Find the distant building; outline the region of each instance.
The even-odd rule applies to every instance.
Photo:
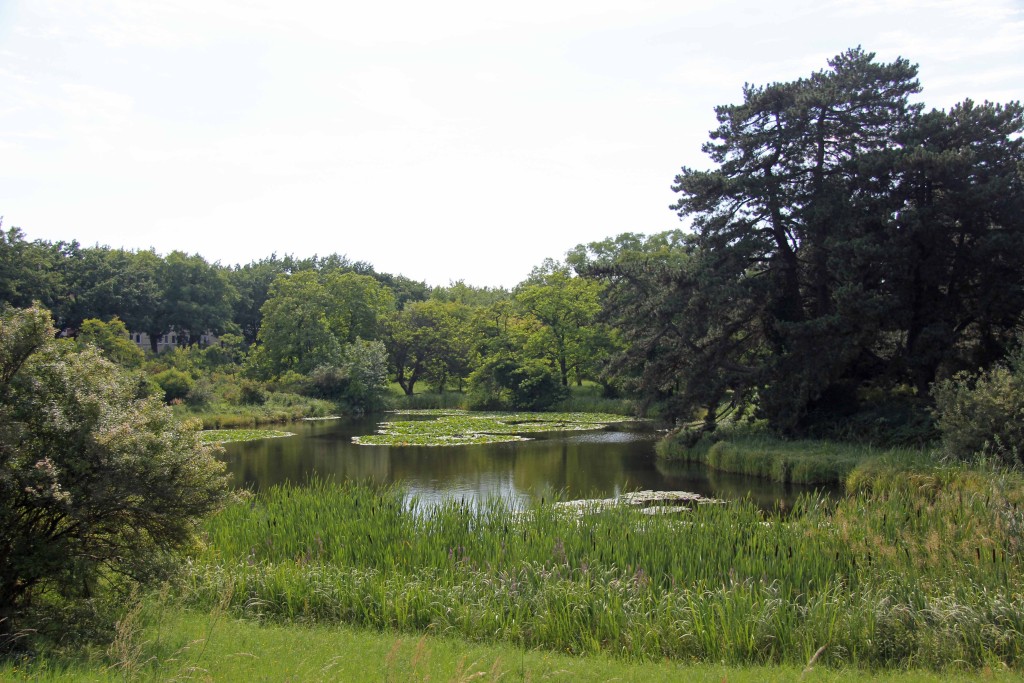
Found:
[[[187,346],[189,336],[187,332],[178,332],[173,329],[166,334],[160,336],[157,340],[157,352],[161,353],[179,347]],[[132,332],[128,335],[132,341],[144,351],[151,351],[150,336],[145,332]],[[201,335],[199,341],[199,346],[204,348],[219,343],[219,338],[213,334],[208,332]]]

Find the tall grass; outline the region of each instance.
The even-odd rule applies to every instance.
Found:
[[[610,398],[600,396],[578,395],[574,392],[570,397],[553,405],[552,410],[559,412],[574,412],[607,413],[632,417],[636,415],[636,404],[632,399]]]
[[[461,392],[445,392],[441,393],[417,393],[409,396],[402,393],[392,393],[386,396],[386,408],[392,410],[450,409],[465,409],[467,404],[466,395]]]
[[[306,622],[349,623],[414,632],[432,632],[579,653],[605,652],[642,659],[665,657],[739,663],[805,663],[825,646],[818,661],[872,667],[1018,665],[1024,652],[1024,601],[1021,568],[1021,479],[1015,474],[990,483],[987,497],[973,480],[935,469],[928,479],[900,485],[907,477],[865,474],[855,494],[837,504],[805,496],[788,515],[765,515],[747,503],[700,507],[680,515],[647,516],[626,508],[594,512],[579,519],[547,504],[519,514],[497,500],[478,508],[456,500],[424,510],[408,502],[400,489],[312,482],[307,488],[275,487],[224,511],[208,523],[208,548],[192,560],[182,596],[191,603],[209,607],[232,585],[236,612]]]
[[[240,405],[224,403],[213,403],[198,407],[183,405],[173,406],[178,417],[198,419],[202,422],[203,429],[222,429],[254,426],[287,422],[307,417],[322,417],[339,413],[339,407],[328,401],[287,393],[276,392],[269,394],[265,403],[261,405]]]
[[[881,449],[866,445],[822,440],[784,440],[757,429],[726,428],[691,445],[679,435],[671,436],[659,442],[655,447],[659,456],[666,459],[700,463],[717,470],[765,478],[784,483],[811,485],[815,484],[842,483],[861,464],[882,457],[908,463],[918,463],[924,460],[925,451],[909,448]]]
[[[800,665],[756,667],[725,666],[719,663],[681,663],[677,661],[634,662],[605,656],[583,657],[492,644],[470,643],[462,639],[342,627],[304,627],[293,625],[259,624],[249,620],[235,620],[148,602],[133,623],[127,623],[123,651],[39,650],[30,658],[0,660],[0,680],[41,682],[208,681],[438,681],[456,683],[492,681],[619,681],[719,683],[763,683],[774,681],[849,683],[865,680],[864,672],[853,669],[838,670]],[[977,681],[977,675],[915,671],[872,672],[871,681],[947,683]],[[985,670],[985,680],[1000,681],[1020,680],[1011,671]]]
[[[608,413],[617,415],[632,416],[636,414],[635,402],[629,399],[608,398],[600,396],[599,387],[593,386],[571,387],[570,397],[552,406],[551,410],[555,412],[571,412]],[[407,409],[468,409],[468,400],[464,392],[418,393],[408,396],[403,393],[392,391],[386,398],[387,408],[392,410]]]
[[[634,400],[622,398],[613,398],[604,396],[604,389],[600,385],[587,381],[584,384],[570,387],[570,394],[567,398],[553,406],[552,410],[560,412],[600,412],[633,417],[637,415],[637,406]]]

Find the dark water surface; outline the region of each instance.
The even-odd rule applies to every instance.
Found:
[[[519,506],[544,497],[549,500],[557,493],[562,499],[605,498],[633,490],[683,490],[723,499],[736,499],[748,496],[763,508],[771,508],[780,500],[789,506],[799,494],[813,487],[790,487],[757,478],[722,473],[694,464],[666,463],[655,457],[654,444],[658,436],[653,430],[573,432],[535,435],[532,441],[452,447],[401,447],[361,446],[351,443],[351,437],[374,433],[379,421],[393,418],[380,416],[370,418],[295,422],[280,428],[297,436],[227,444],[222,455],[236,486],[258,489],[287,481],[300,484],[315,476],[330,479],[401,485],[427,505],[444,497],[456,497],[478,502],[497,496]]]

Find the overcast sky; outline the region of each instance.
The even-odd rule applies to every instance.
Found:
[[[920,65],[921,101],[942,109],[966,98],[1003,102],[1021,98],[1024,87],[1024,1],[835,0],[752,2],[669,0],[580,0],[336,2],[237,0],[0,0],[0,216],[31,238],[194,253],[227,265],[288,253],[301,257],[336,252],[435,285],[460,279],[478,286],[514,286],[547,257],[560,258],[573,246],[629,231],[652,232],[678,227],[670,184],[680,166],[707,167],[700,148],[714,124],[713,105],[740,102],[743,84],[793,80],[825,67],[828,58],[858,44],[887,61],[901,55]]]

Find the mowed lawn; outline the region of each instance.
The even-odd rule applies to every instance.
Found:
[[[672,662],[630,662],[606,656],[575,657],[547,651],[527,651],[510,646],[482,645],[440,636],[422,636],[344,627],[261,624],[231,618],[217,612],[201,613],[174,608],[148,608],[107,652],[78,653],[72,661],[51,657],[29,662],[0,664],[0,680],[9,681],[257,681],[424,681],[447,682],[480,681],[608,681],[720,683],[890,681],[897,682],[1022,681],[1018,674],[988,667],[976,673],[955,672],[939,673],[914,671],[884,672],[819,667],[743,667]]]

